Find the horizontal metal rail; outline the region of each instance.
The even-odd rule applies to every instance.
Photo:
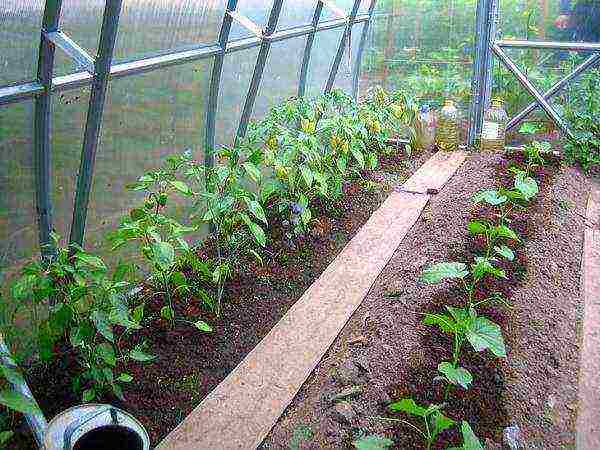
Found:
[[[110,74],[111,78],[116,78],[129,76],[147,72],[162,68],[178,65],[209,58],[222,52],[221,46],[214,44],[199,46],[155,56],[124,62],[114,63],[111,67]],[[29,81],[13,85],[0,87],[0,105],[22,102],[40,95],[44,92],[44,87],[38,81]],[[347,19],[332,19],[320,23],[314,28],[310,26],[296,27],[274,32],[270,37],[270,41],[278,41],[307,35],[314,31],[319,32],[347,26]],[[52,92],[60,92],[90,85],[92,81],[92,75],[85,71],[52,78]],[[230,53],[260,46],[262,40],[256,37],[228,41],[225,53]],[[356,17],[352,22],[356,24],[369,21],[369,14],[363,14]]]
[[[600,51],[600,43],[578,42],[565,42],[543,41],[517,40],[500,40],[495,42],[499,47],[504,48],[533,49],[548,49],[572,51]]]

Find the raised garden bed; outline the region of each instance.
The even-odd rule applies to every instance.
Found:
[[[469,219],[485,217],[489,210],[473,204],[472,195],[484,189],[507,184],[506,168],[510,159],[498,155],[474,154],[463,166],[447,186],[431,200],[420,221],[404,240],[364,301],[263,444],[261,448],[352,448],[352,442],[361,435],[373,433],[393,439],[397,449],[425,449],[424,441],[409,426],[375,417],[410,418],[389,413],[388,404],[409,396],[420,404],[443,403],[444,384],[436,377],[438,362],[450,359],[450,338],[423,323],[424,314],[438,311],[445,305],[459,305],[459,293],[451,284],[425,285],[420,279],[424,269],[433,263],[450,260],[464,260],[475,251],[480,251],[482,243],[468,234],[466,227]],[[501,325],[509,357],[505,360],[494,359],[489,353],[464,352],[461,364],[473,374],[473,384],[470,390],[452,389],[444,413],[455,421],[467,420],[486,448],[501,448],[504,430],[511,425],[519,428],[521,442],[532,448],[568,448],[575,445],[581,317],[580,272],[588,180],[577,169],[561,167],[555,161],[536,173],[542,190],[527,212],[512,215],[513,227],[523,238],[523,244],[516,247],[516,258],[511,270],[507,265],[507,280],[487,285],[483,289],[502,291],[510,299],[511,309],[500,306],[486,307],[484,313]],[[443,432],[434,448],[444,448],[462,443],[457,427]]]

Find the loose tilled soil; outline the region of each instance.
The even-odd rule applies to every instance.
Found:
[[[177,325],[172,331],[160,323],[160,319],[154,320],[141,332],[148,345],[147,352],[158,357],[151,364],[134,363],[123,369],[133,376],[134,381],[124,389],[125,402],[110,397],[103,400],[123,408],[141,421],[149,432],[153,446],[178,424],[224,379],[270,330],[322,272],[385,199],[392,187],[408,178],[432,154],[428,152],[406,158],[399,149],[397,154],[381,158],[381,169],[364,176],[373,183],[355,182],[345,185],[345,196],[330,208],[320,208],[316,215],[317,222],[310,234],[292,246],[284,240],[275,240],[268,250],[262,266],[251,260],[241,260],[239,264],[243,269],[227,286],[223,313],[220,319],[210,316],[197,300],[181,300],[175,305],[178,315],[201,318],[214,326],[214,333],[204,334],[187,325]],[[71,353],[49,367],[40,367],[30,370],[27,377],[35,398],[48,418],[71,406],[81,403],[79,398],[72,393],[71,378],[77,367]],[[12,443],[16,449],[35,448],[23,423],[16,438]],[[156,298],[145,306],[148,314],[157,317],[163,300]],[[274,229],[274,235],[281,234],[281,230]]]
[[[409,418],[388,413],[387,404],[411,395],[418,403],[443,403],[443,385],[435,381],[438,362],[450,359],[450,339],[439,332],[422,324],[423,313],[440,311],[444,304],[460,305],[451,283],[429,286],[419,282],[420,273],[430,264],[451,259],[464,260],[482,245],[469,236],[466,229],[469,219],[489,215],[485,208],[474,206],[471,197],[476,192],[509,181],[504,174],[509,162],[504,156],[477,153],[469,158],[440,193],[432,198],[419,221],[400,246],[364,301],[262,445],[261,449],[334,449],[353,448],[351,443],[358,435],[374,433],[392,438],[397,449],[424,449],[424,442],[408,426],[372,418],[378,416]],[[486,285],[487,293],[497,289],[511,298],[512,310],[497,305],[483,311],[502,326],[508,353],[508,360],[498,360],[487,354],[474,353],[466,344],[461,364],[473,373],[474,381],[470,391],[455,389],[451,393],[445,413],[455,420],[467,420],[488,449],[501,448],[503,428],[514,424],[520,428],[522,441],[527,449],[553,449],[574,448],[580,337],[579,333],[583,307],[580,297],[580,268],[584,229],[583,218],[589,182],[578,170],[555,165],[537,172],[543,187],[529,214],[512,214],[512,225],[525,239],[523,245],[517,245],[517,258],[511,269],[507,266],[508,281]],[[458,431],[445,431],[435,449],[460,444]]]

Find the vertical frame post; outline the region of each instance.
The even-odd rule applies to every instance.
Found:
[[[469,114],[468,147],[474,148],[480,138],[483,120],[484,110],[488,104],[491,96],[492,74],[492,67],[493,59],[491,47],[496,37],[496,24],[498,13],[498,5],[497,0],[478,0],[477,7],[475,31],[476,35],[475,56],[473,68],[472,83],[472,96]]]
[[[300,73],[298,89],[298,97],[304,97],[306,90],[307,79],[312,49],[316,33],[316,28],[318,25],[321,15],[323,7],[323,3],[319,0],[318,0],[316,6],[311,24],[313,30],[307,37]]]
[[[214,163],[214,155],[216,128],[216,117],[217,113],[219,92],[227,43],[229,38],[232,22],[232,18],[228,13],[236,10],[238,0],[228,0],[218,40],[218,43],[221,48],[221,52],[214,57],[211,75],[206,115],[206,130],[204,156],[205,167],[213,167]]]
[[[265,64],[271,47],[271,36],[276,29],[283,4],[283,0],[274,0],[266,28],[265,28],[259,52],[245,101],[237,132],[237,137],[239,138],[244,136],[247,130],[248,123],[251,116],[264,71]]]
[[[330,92],[333,87],[345,49],[351,38],[351,33],[357,13],[361,3],[361,0],[354,0],[353,6],[341,39],[331,67],[324,91],[326,93]]]
[[[352,88],[352,97],[357,101],[359,93],[360,75],[362,63],[362,59],[366,42],[374,11],[376,3],[376,0],[371,0],[368,12],[368,20],[364,23],[357,51],[357,55],[356,59],[354,63],[353,71]]]
[[[47,32],[58,31],[62,4],[62,0],[46,0],[45,8],[42,26],[38,60],[37,75],[38,82],[44,87],[44,92],[35,98],[34,129],[34,149],[37,217],[39,237],[42,258],[47,259],[55,255],[50,236],[53,227],[51,193],[52,188],[51,177],[51,130],[52,98],[51,93],[55,51],[55,47],[46,36]]]
[[[109,78],[122,4],[122,0],[108,0],[105,7],[99,43],[98,53],[95,63],[86,123],[81,160],[77,181],[77,185],[70,236],[70,242],[76,244],[83,245],[88,206],[93,177],[98,140],[101,127]]]

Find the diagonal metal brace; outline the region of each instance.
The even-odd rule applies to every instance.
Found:
[[[266,37],[263,29],[254,22],[245,16],[241,14],[236,11],[229,11],[227,14],[236,22],[245,28],[257,37],[261,39]]]
[[[69,56],[82,68],[91,74],[94,75],[94,68],[95,60],[89,53],[63,32],[59,30],[60,31],[44,32],[43,33],[46,39],[53,43],[55,47],[59,48],[65,52]]]
[[[348,20],[349,18],[345,11],[341,8],[336,5],[332,0],[319,0],[320,2],[321,3],[333,12],[336,17]]]

